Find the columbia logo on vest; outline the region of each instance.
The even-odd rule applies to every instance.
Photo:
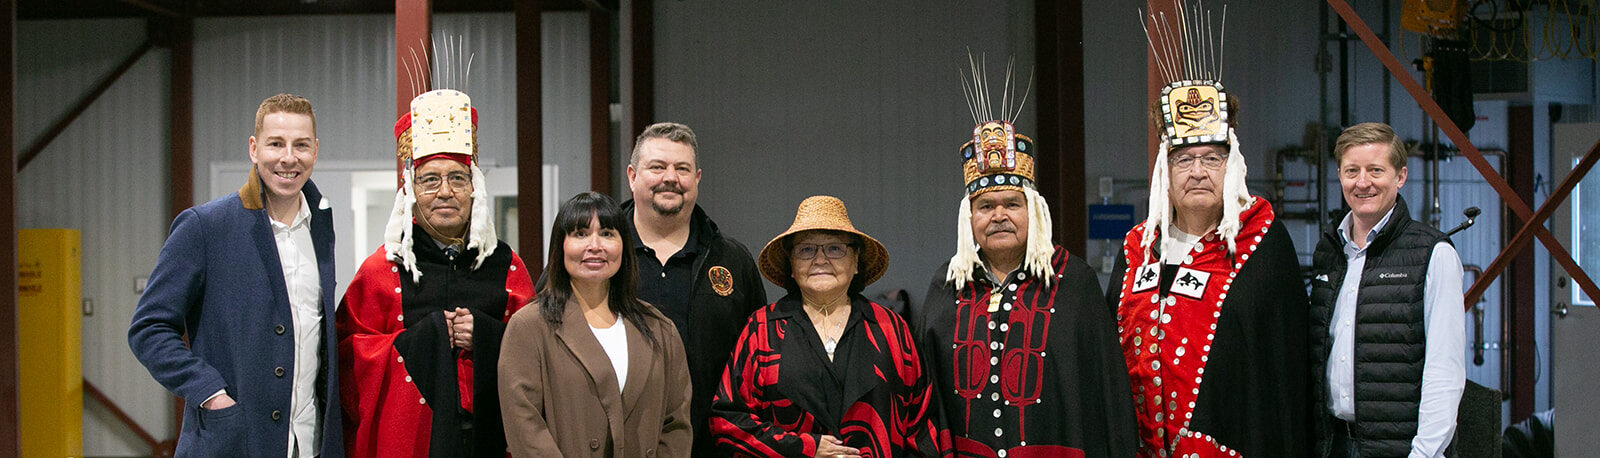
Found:
[[[1386,272],[1379,274],[1379,278],[1382,279],[1405,278],[1408,277],[1408,274],[1400,272]]]

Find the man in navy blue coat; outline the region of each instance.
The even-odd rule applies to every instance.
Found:
[[[256,113],[254,135],[248,140],[253,169],[241,191],[183,211],[175,220],[128,329],[131,350],[157,381],[186,402],[176,456],[343,457],[336,359],[334,315],[334,239],[330,206],[309,180],[318,153],[312,104],[300,96],[281,94],[264,100]]]

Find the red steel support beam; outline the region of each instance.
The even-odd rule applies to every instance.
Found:
[[[0,456],[20,456],[19,391],[20,384],[19,371],[17,306],[18,302],[17,261],[16,188],[17,169],[15,159],[13,127],[15,83],[16,0],[0,0],[0,61],[0,113],[4,114],[5,122],[0,122],[0,156],[5,158],[4,166],[0,166],[0,240],[5,240],[0,246]]]
[[[1474,166],[1487,183],[1496,190],[1510,210],[1519,218],[1527,222],[1525,227],[1550,251],[1550,255],[1590,297],[1600,297],[1600,289],[1572,258],[1567,250],[1542,224],[1542,220],[1534,219],[1534,212],[1526,201],[1522,200],[1482,155],[1465,134],[1443,111],[1406,69],[1344,0],[1326,0],[1329,4],[1358,35],[1389,72],[1410,94],[1420,106]],[[1466,293],[1465,304],[1475,304],[1484,291],[1501,274],[1490,266]],[[1500,256],[1507,256],[1511,248],[1507,246]]]
[[[169,72],[169,133],[170,139],[169,158],[169,217],[174,220],[179,213],[193,206],[193,18],[179,17],[165,21],[171,54]],[[152,455],[157,456],[170,456],[175,451],[177,438],[181,430],[184,402],[182,398],[174,397],[172,407],[175,420],[168,440],[152,444]],[[133,422],[123,421],[137,432],[143,431]],[[108,397],[101,401],[116,411]]]
[[[516,83],[516,107],[517,131],[516,135],[519,230],[517,250],[525,257],[542,260],[543,203],[542,154],[542,6],[540,0],[518,0],[514,12]],[[527,272],[535,282],[542,274],[543,262],[529,262]]]
[[[628,103],[631,105],[628,128],[629,135],[635,135],[654,122],[653,23],[653,2],[649,0],[632,0],[629,4],[629,23],[624,25],[630,30],[630,63],[626,64],[631,75],[632,96]]]
[[[83,390],[85,395],[96,401],[109,410],[114,417],[136,435],[143,442],[154,451],[159,450],[162,443],[156,440],[154,436],[143,428],[130,416],[94,385],[86,379],[83,382]],[[161,455],[157,452],[152,452],[156,457]]]
[[[169,152],[171,192],[169,207],[171,218],[175,219],[179,213],[193,206],[193,132],[194,116],[193,83],[193,19],[172,19],[169,34],[171,41],[169,113],[170,119],[169,132],[171,143]]]
[[[1535,259],[1533,251],[1512,247],[1513,233],[1522,234],[1529,225],[1527,220],[1513,216],[1502,210],[1501,233],[1503,252],[1515,256],[1498,256],[1495,261],[1502,263],[1494,269],[1505,272],[1501,290],[1501,353],[1500,387],[1509,403],[1512,420],[1519,420],[1532,412],[1534,397],[1536,371],[1535,314]],[[1531,158],[1534,151],[1534,116],[1532,106],[1513,106],[1508,109],[1508,132],[1506,157]],[[1532,160],[1511,161],[1503,161],[1504,174],[1521,199],[1532,201],[1535,190],[1535,173]],[[1552,198],[1546,202],[1559,202],[1561,198]],[[1483,276],[1484,271],[1479,271],[1478,279]]]
[[[18,173],[41,154],[43,150],[81,115],[123,75],[149,51],[155,44],[153,40],[146,40],[106,76],[102,79],[81,98],[76,105],[47,129],[21,156],[18,161],[17,169]]]
[[[1580,161],[1547,198],[1530,220],[1524,220],[1523,225],[1507,243],[1501,253],[1485,270],[1485,275],[1497,275],[1505,270],[1513,261],[1514,254],[1522,251],[1533,239],[1535,233],[1543,229],[1544,223],[1566,199],[1582,179],[1600,160],[1600,142],[1597,142],[1580,160]],[[1529,109],[1526,107],[1514,107],[1514,109]],[[1478,284],[1474,283],[1474,290],[1478,290]],[[1517,135],[1513,129],[1513,136]]]
[[[410,101],[417,95],[431,89],[431,75],[427,70],[432,59],[431,19],[432,7],[432,0],[395,0],[396,104],[395,118],[397,118],[409,112]],[[400,159],[397,155],[395,159],[397,173],[404,168]],[[397,179],[397,186],[404,185]]]
[[[1084,158],[1083,55],[1082,45],[1083,19],[1081,0],[1067,0],[1058,2],[1035,2],[1035,13],[1037,88],[1039,100],[1037,105],[1039,169],[1036,182],[1058,224],[1054,225],[1053,240],[1071,251],[1082,253],[1086,250],[1087,232],[1082,220],[1086,217]]]
[[[611,195],[613,172],[611,144],[610,113],[612,80],[611,63],[611,44],[613,17],[612,12],[592,7],[588,12],[590,80],[590,138],[591,190]]]
[[[431,89],[431,75],[425,70],[432,57],[431,22],[432,0],[395,0],[396,99],[395,117],[408,113],[410,101],[416,96]],[[417,60],[424,66],[420,69],[416,68]],[[414,92],[413,88],[420,88]]]

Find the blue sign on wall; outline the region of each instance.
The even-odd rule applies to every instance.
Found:
[[[1134,218],[1135,209],[1133,205],[1112,205],[1092,204],[1088,206],[1089,224],[1089,238],[1096,239],[1122,239],[1136,222]]]

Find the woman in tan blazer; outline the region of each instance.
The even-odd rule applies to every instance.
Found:
[[[552,231],[547,273],[532,304],[516,313],[507,324],[499,364],[499,392],[509,451],[515,457],[688,457],[692,440],[692,429],[688,419],[691,389],[685,356],[675,326],[652,306],[635,298],[636,278],[631,235],[624,214],[609,196],[587,191],[568,200],[559,211]]]

